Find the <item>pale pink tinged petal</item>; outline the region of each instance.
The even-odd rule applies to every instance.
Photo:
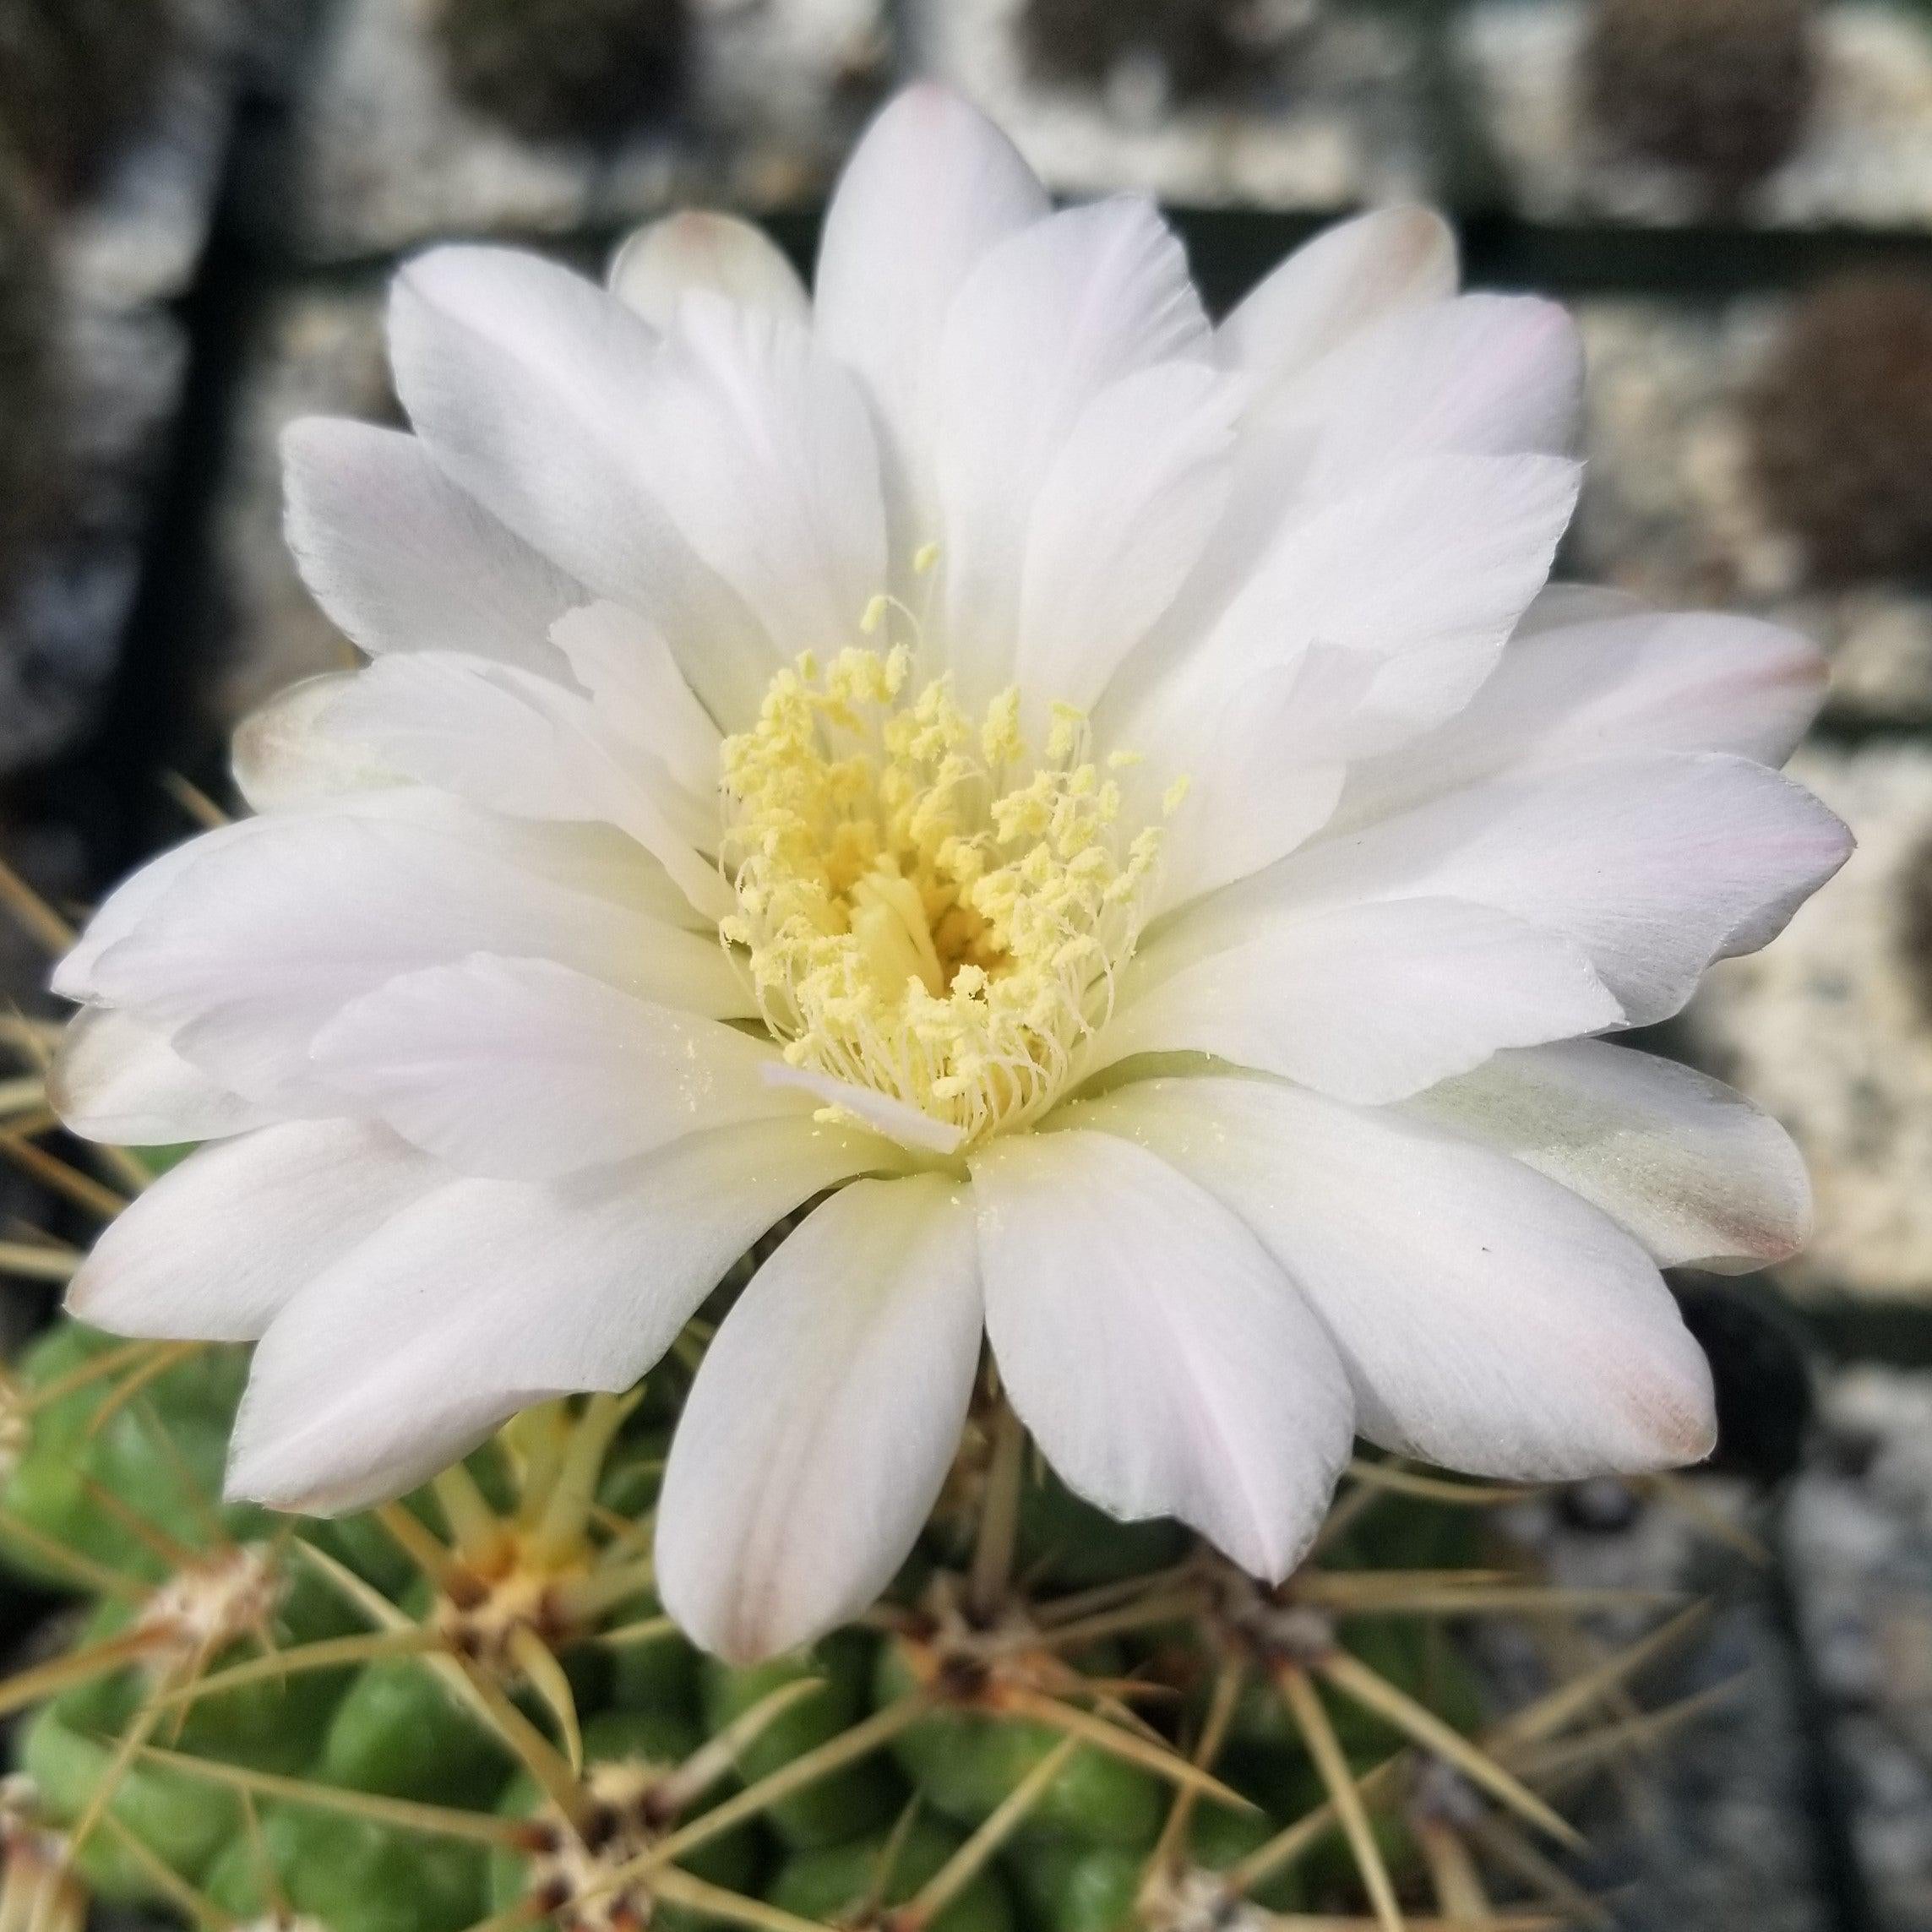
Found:
[[[1120,1518],[1174,1516],[1202,1532],[1244,1568],[1273,1581],[1291,1570],[1319,1526],[1351,1445],[1354,1416],[1344,1371],[1320,1326],[1252,1234],[1197,1184],[1142,1150],[1110,1135],[1068,1131],[994,1139],[971,1163],[988,1331],[1004,1387],[1051,1464],[1075,1492]]]
[[[1190,1051],[1267,1071],[1346,1099],[1374,1104],[1401,1098],[1479,1064],[1500,1048],[1571,1037],[1618,1025],[1624,1014],[1573,939],[1480,905],[1419,898],[1347,906],[1309,917],[1260,921],[1228,947],[1167,971],[1158,941],[1134,966],[1123,1007],[1101,1031],[1088,1072],[1140,1053]]]
[[[365,748],[348,742],[322,727],[326,712],[355,684],[357,672],[324,673],[294,683],[248,716],[235,730],[230,765],[238,792],[252,810],[260,814],[304,808],[348,795],[385,788],[399,783],[402,775],[386,767]]]
[[[816,326],[821,344],[863,379],[878,413],[890,490],[897,508],[896,549],[908,556],[939,531],[932,470],[939,345],[952,300],[979,259],[995,244],[1045,216],[1050,209],[1046,191],[1002,132],[959,96],[930,83],[909,88],[881,113],[851,157],[827,213],[816,272]]]
[[[272,1125],[198,1151],[152,1184],[103,1232],[69,1289],[67,1307],[75,1317],[112,1333],[170,1339],[253,1341],[299,1290],[401,1211],[445,1183],[447,1176],[436,1164],[375,1123],[335,1118]]]
[[[1227,317],[1216,335],[1222,362],[1267,389],[1293,378],[1383,316],[1445,300],[1455,294],[1459,276],[1456,236],[1440,215],[1423,206],[1399,206],[1377,210],[1328,228],[1289,256],[1257,286]]]
[[[595,828],[540,826],[495,819],[455,807],[378,817],[307,814],[255,821],[265,835],[208,852],[92,969],[101,998],[171,1032],[177,1049],[227,1087],[295,1111],[333,1111],[307,1057],[316,1031],[348,1002],[400,974],[483,953],[553,960],[648,999],[720,1017],[744,1013],[748,997],[711,934],[673,926],[650,911],[654,867],[627,839]]]
[[[1361,1110],[1261,1079],[1200,1078],[1144,1082],[1069,1111],[1072,1121],[1127,1136],[1188,1174],[1242,1217],[1318,1312],[1350,1370],[1363,1434],[1385,1446],[1478,1474],[1532,1480],[1658,1469],[1700,1460],[1712,1448],[1716,1425],[1709,1369],[1652,1260],[1597,1209],[1508,1156],[1445,1135],[1393,1110]]]
[[[946,326],[939,365],[938,475],[941,514],[939,570],[946,645],[970,709],[1010,680],[1027,531],[1042,487],[1089,404],[1109,386],[1162,362],[1208,359],[1211,338],[1179,242],[1150,203],[1124,197],[1059,212],[1000,243],[984,256],[959,293]]]
[[[782,1122],[698,1135],[609,1173],[547,1186],[472,1179],[454,1181],[404,1213],[314,1281],[277,1316],[257,1351],[232,1448],[228,1492],[279,1506],[333,1515],[408,1490],[462,1455],[521,1407],[576,1390],[623,1390],[655,1363],[737,1256],[798,1203],[852,1174],[878,1167],[882,1150],[871,1139]]]
[[[1582,945],[1635,1025],[1651,1024],[1679,1010],[1713,957],[1748,943],[1763,944],[1845,860],[1853,841],[1842,823],[1801,787],[1760,765],[1729,756],[1659,754],[1604,759],[1545,773],[1502,778],[1451,793],[1363,829],[1321,835],[1253,883],[1236,887],[1205,916],[1237,933],[1264,910],[1439,895],[1472,900],[1568,933]]]
[[[459,650],[555,674],[562,671],[547,642],[555,618],[590,596],[580,583],[514,534],[440,470],[422,442],[405,433],[351,422],[315,418],[296,422],[282,433],[286,538],[305,581],[324,610],[354,643],[371,654],[422,650]]]
[[[171,1145],[221,1138],[264,1124],[270,1117],[253,1103],[220,1087],[176,1053],[166,1036],[110,1008],[82,1010],[69,1022],[46,1076],[48,1102],[69,1130],[94,1140],[121,1146]]]
[[[932,1117],[916,1107],[885,1093],[808,1069],[791,1066],[780,1060],[765,1062],[760,1076],[771,1086],[793,1089],[814,1097],[822,1105],[836,1107],[903,1148],[948,1156],[956,1151],[964,1138],[963,1129]]]
[[[636,231],[618,248],[607,277],[611,291],[618,300],[660,331],[668,329],[683,298],[694,292],[710,293],[802,325],[809,321],[810,303],[802,280],[781,250],[757,226],[732,215],[706,210],[686,210],[664,217]]]
[[[775,1090],[762,1075],[777,1059],[776,1048],[719,1021],[653,1004],[549,961],[479,957],[399,977],[346,1006],[318,1033],[310,1054],[320,1075],[358,1110],[373,1112],[409,1140],[465,1174],[542,1180],[636,1157],[689,1134],[780,1117],[809,1117],[810,1102],[795,1092]]]
[[[358,676],[318,721],[318,728],[343,745],[425,785],[513,817],[618,826],[662,866],[698,913],[714,920],[731,910],[731,894],[699,844],[716,841],[717,817],[671,780],[661,765],[603,731],[594,707],[586,699],[516,668],[449,653],[420,653],[382,661]]]
[[[1469,705],[1430,736],[1352,770],[1342,809],[1344,824],[1364,824],[1432,797],[1503,773],[1548,770],[1597,758],[1644,752],[1721,751],[1775,766],[1782,764],[1821,704],[1827,674],[1821,652],[1799,634],[1751,618],[1723,613],[1663,614],[1623,609],[1576,623],[1556,622],[1556,611],[1533,610]]]
[[[831,652],[851,644],[870,601],[888,587],[884,513],[874,432],[859,379],[819,347],[803,324],[739,307],[714,295],[689,296],[650,375],[649,446],[639,454],[656,495],[694,552],[741,596],[787,660],[807,649]]]
[[[398,276],[389,302],[389,340],[398,392],[427,449],[445,473],[570,577],[649,616],[672,645],[688,677],[717,718],[748,722],[781,653],[737,594],[691,550],[654,491],[661,428],[652,412],[657,334],[604,290],[549,263],[514,251],[445,247],[416,259]]]
[[[961,1184],[930,1176],[853,1184],[813,1212],[756,1275],[711,1344],[678,1425],[665,1480],[656,1542],[659,1587],[665,1607],[697,1644],[732,1662],[749,1662],[807,1642],[871,1607],[909,1554],[952,1465],[979,1359],[982,1310],[973,1222]]]
[[[1319,423],[1322,443],[1307,485],[1314,496],[1358,486],[1391,463],[1430,451],[1467,454],[1571,453],[1578,442],[1584,375],[1581,343],[1573,320],[1559,305],[1538,298],[1483,294],[1467,296],[1393,315],[1358,335],[1282,394],[1278,406]]]
[[[1016,672],[1020,687],[1041,705],[1055,700],[1090,710],[1114,671],[1165,611],[1200,556],[1227,500],[1234,419],[1241,401],[1239,387],[1198,362],[1159,364],[1111,386],[1090,403],[1044,479],[1028,529],[1020,592]]]
[[[589,691],[600,722],[628,744],[639,748],[659,761],[672,781],[706,805],[716,820],[721,737],[719,730],[684,680],[667,641],[649,620],[621,606],[601,601],[567,615],[554,627],[551,636],[580,682]]]
[[[1205,634],[1158,661],[1142,652],[1099,717],[1107,741],[1144,753],[1163,786],[1179,774],[1204,786],[1222,769],[1228,721],[1260,748],[1272,740],[1306,766],[1333,766],[1412,739],[1467,705],[1499,660],[1512,629],[1542,587],[1575,502],[1578,470],[1561,459],[1449,457],[1415,460],[1287,531]],[[1282,855],[1311,829],[1297,815],[1271,841],[1265,819],[1237,834],[1241,852],[1193,853],[1191,864],[1167,868],[1162,903],[1173,904]]]
[[[1811,1222],[1810,1190],[1801,1156],[1783,1129],[1732,1088],[1675,1063],[1598,1041],[1579,1041],[1499,1054],[1487,1065],[1415,1097],[1406,1111],[1501,1149],[1591,1201],[1639,1240],[1658,1264],[1743,1271],[1784,1260],[1804,1245]]]

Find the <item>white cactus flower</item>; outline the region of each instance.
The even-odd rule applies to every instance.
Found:
[[[1815,652],[1767,625],[1545,585],[1577,492],[1578,341],[1545,301],[1457,294],[1450,235],[1429,212],[1391,210],[1338,226],[1290,258],[1216,329],[1155,209],[1131,197],[1057,211],[1010,144],[962,102],[926,87],[882,115],[836,193],[811,298],[769,242],[727,217],[678,216],[626,248],[608,291],[536,259],[478,247],[433,250],[398,277],[389,335],[411,433],[309,421],[287,436],[288,533],[312,590],[371,664],[296,688],[240,732],[236,776],[257,815],[157,859],[104,905],[55,981],[80,1006],[55,1078],[71,1126],[117,1142],[210,1140],[112,1227],[73,1287],[75,1314],[127,1335],[259,1341],[231,1462],[232,1493],[302,1510],[343,1510],[415,1485],[540,1397],[631,1385],[757,1237],[815,1200],[723,1320],[676,1432],[657,1531],[663,1599],[699,1641],[736,1658],[793,1646],[868,1606],[907,1554],[953,1458],[982,1353],[1065,1483],[1118,1516],[1175,1515],[1259,1576],[1282,1576],[1316,1528],[1354,1437],[1494,1477],[1570,1477],[1693,1461],[1712,1443],[1712,1385],[1659,1267],[1762,1265],[1802,1240],[1808,1190],[1784,1134],[1722,1086],[1605,1037],[1676,1012],[1713,959],[1761,946],[1847,855],[1844,828],[1777,770],[1819,699]]]

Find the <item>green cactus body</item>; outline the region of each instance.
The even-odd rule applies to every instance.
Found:
[[[901,1906],[941,1869],[963,1843],[962,1835],[922,1818],[903,1832],[876,1832],[844,1843],[795,1851],[784,1861],[767,1891],[769,1902],[805,1918],[834,1925],[851,1924],[863,1908]],[[1015,1918],[1007,1888],[992,1872],[982,1871],[928,1924],[928,1932],[1012,1932]]]
[[[243,1920],[266,1915],[280,1897],[296,1913],[337,1932],[456,1932],[476,1923],[485,1913],[485,1853],[478,1847],[439,1840],[302,1807],[288,1804],[264,1811],[259,1832],[242,1831],[232,1837],[206,1877],[206,1892],[216,1906]]]
[[[963,1711],[941,1710],[909,1727],[894,1745],[898,1760],[922,1797],[944,1816],[969,1826],[983,1821],[1060,1742],[1059,1733],[1042,1723]],[[1070,1834],[1099,1842],[1141,1848],[1152,1843],[1166,1810],[1159,1784],[1151,1773],[1092,1747],[1081,1746],[1048,1786],[1029,1818],[1029,1829]],[[882,1708],[917,1690],[919,1679],[899,1646],[889,1641],[880,1650],[875,1670],[874,1702]]]
[[[708,1659],[702,1668],[703,1707],[707,1727],[715,1733],[786,1684],[820,1677],[823,1688],[789,1710],[739,1755],[740,1771],[748,1780],[770,1774],[849,1729],[864,1714],[873,1646],[854,1632],[824,1641],[805,1657],[790,1657],[747,1668],[733,1668]],[[771,1807],[769,1822],[788,1844],[800,1848],[828,1847],[854,1839],[888,1822],[905,1804],[905,1788],[884,1761],[872,1759],[822,1780]]]

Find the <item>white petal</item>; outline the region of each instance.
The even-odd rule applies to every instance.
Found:
[[[1365,823],[1422,800],[1498,774],[1545,770],[1597,757],[1643,752],[1723,752],[1778,766],[1793,748],[1822,701],[1826,674],[1822,653],[1800,634],[1749,618],[1723,613],[1663,614],[1619,609],[1576,623],[1526,622],[1469,705],[1429,737],[1351,770],[1342,811],[1347,823]]]
[[[1624,1015],[1577,944],[1560,933],[1483,906],[1450,900],[1411,899],[1347,906],[1304,918],[1261,921],[1245,939],[1162,976],[1162,949],[1153,945],[1130,971],[1147,976],[1145,992],[1133,980],[1122,1010],[1102,1029],[1090,1072],[1138,1053],[1190,1050],[1276,1074],[1342,1098],[1374,1104],[1401,1098],[1481,1063],[1499,1048],[1568,1038],[1618,1025]]]
[[[651,411],[656,333],[602,289],[551,264],[508,250],[444,247],[413,260],[395,280],[389,305],[389,340],[398,394],[438,465],[504,523],[593,593],[615,598],[648,615],[673,646],[687,676],[717,717],[748,722],[780,653],[737,594],[697,558],[654,493],[649,460],[661,432]]]
[[[786,660],[808,649],[832,652],[849,645],[871,601],[887,588],[885,525],[876,442],[859,380],[817,346],[803,325],[704,294],[687,297],[652,373],[645,463],[654,493],[693,549],[745,600]]]
[[[890,1095],[810,1069],[793,1067],[779,1061],[765,1063],[761,1074],[769,1085],[808,1092],[824,1104],[842,1109],[870,1129],[906,1149],[948,1155],[956,1151],[964,1137],[962,1129],[931,1117],[917,1107]]]
[[[112,1333],[172,1339],[253,1341],[302,1287],[400,1212],[444,1183],[444,1170],[378,1125],[337,1118],[270,1126],[197,1152],[152,1184],[104,1231],[69,1288],[67,1306],[76,1317]]]
[[[636,1157],[691,1133],[811,1111],[797,1095],[776,1091],[761,1076],[776,1049],[718,1021],[657,1006],[546,961],[479,957],[397,977],[344,1008],[317,1036],[310,1054],[323,1077],[412,1142],[465,1174],[542,1180]]]
[[[569,614],[553,628],[552,639],[592,699],[600,721],[619,737],[658,760],[671,780],[716,814],[721,734],[680,674],[667,642],[646,618],[615,603],[600,602]]]
[[[1352,1408],[1342,1367],[1318,1324],[1253,1236],[1199,1186],[1150,1154],[1109,1135],[1068,1131],[996,1138],[972,1162],[988,1332],[1006,1390],[1050,1462],[1072,1489],[1119,1517],[1173,1515],[1199,1530],[1247,1570],[1272,1580],[1288,1573],[1318,1527],[1352,1440]]]
[[[523,1406],[577,1390],[625,1390],[652,1365],[737,1256],[802,1200],[879,1162],[879,1146],[868,1139],[785,1122],[694,1137],[592,1184],[538,1186],[482,1180],[456,1181],[402,1215],[313,1282],[278,1315],[257,1350],[231,1450],[229,1494],[284,1507],[333,1515],[408,1490],[458,1458]]]
[[[1407,1112],[1504,1150],[1596,1205],[1638,1239],[1663,1267],[1692,1265],[1740,1271],[1784,1260],[1804,1245],[1810,1230],[1810,1192],[1802,1159],[1783,1129],[1739,1094],[1712,1079],[1668,1060],[1597,1041],[1577,1042],[1499,1054],[1483,1067],[1414,1097]]]
[[[1162,363],[1113,385],[1090,403],[1044,479],[1026,535],[1017,641],[1017,682],[1034,698],[1090,710],[1113,671],[1165,611],[1199,558],[1227,498],[1233,420],[1240,403],[1240,389],[1199,362]]]
[[[958,295],[947,324],[939,367],[939,566],[946,646],[970,709],[1010,681],[1026,533],[1042,483],[1091,401],[1115,383],[1164,361],[1206,359],[1211,338],[1179,243],[1150,204],[1124,197],[1057,213],[1001,242],[984,256]]]
[[[1568,933],[1581,943],[1635,1025],[1652,1023],[1679,1010],[1714,956],[1766,940],[1848,855],[1851,835],[1804,789],[1759,765],[1732,757],[1661,755],[1603,760],[1524,778],[1503,778],[1447,795],[1364,829],[1319,837],[1258,880],[1205,911],[1204,921],[1238,933],[1266,906],[1311,906],[1430,895],[1473,900]]]
[[[905,503],[898,547],[908,555],[938,530],[931,470],[939,347],[953,297],[987,249],[1048,213],[1047,192],[1003,133],[962,99],[936,85],[908,88],[879,116],[852,155],[827,211],[816,273],[816,327],[823,346],[863,377],[877,409],[893,494]]]
[[[93,966],[92,978],[105,1001],[173,1032],[176,1048],[228,1087],[293,1110],[324,1111],[307,1054],[317,1030],[346,1003],[400,974],[483,952],[554,960],[649,998],[721,1017],[743,1012],[747,997],[711,935],[672,926],[653,911],[655,867],[618,835],[590,828],[520,825],[454,808],[372,816],[302,814],[256,821],[260,836],[209,848]]]
[[[1333,750],[1350,757],[1434,725],[1467,704],[1501,656],[1507,638],[1543,586],[1575,503],[1581,471],[1572,462],[1545,456],[1494,458],[1447,455],[1408,461],[1287,531],[1200,648],[1182,660],[1124,729],[1146,749],[1163,714],[1220,703],[1263,670],[1287,666],[1312,645],[1363,651],[1378,661],[1377,676]]]
[[[1391,463],[1429,452],[1471,454],[1568,453],[1576,447],[1584,383],[1582,351],[1574,322],[1559,305],[1536,297],[1467,295],[1396,313],[1358,335],[1283,389],[1273,408],[1320,430],[1319,452],[1305,481],[1314,500],[1359,485]]]
[[[601,731],[595,708],[581,696],[514,667],[438,651],[379,661],[353,680],[318,721],[317,730],[382,765],[477,805],[517,817],[618,826],[638,841],[667,872],[697,912],[715,920],[734,903],[713,862],[701,853],[697,841],[716,838],[716,812],[705,812],[659,765]]]
[[[558,668],[546,640],[557,617],[589,596],[581,585],[522,541],[441,471],[422,444],[405,433],[351,422],[313,417],[291,424],[282,437],[286,538],[306,583],[324,611],[353,642],[368,653],[454,649],[553,672]]]
[[[1436,212],[1421,206],[1399,206],[1375,211],[1329,228],[1296,251],[1262,280],[1228,316],[1218,332],[1217,345],[1222,361],[1267,388],[1298,375],[1381,316],[1445,299],[1455,293],[1458,278],[1457,248],[1453,231]]]
[[[108,1008],[85,1009],[70,1020],[46,1076],[48,1102],[70,1130],[90,1140],[123,1146],[168,1145],[226,1137],[264,1124],[269,1116],[253,1104],[223,1089],[176,1053],[164,1035]]]
[[[982,1320],[972,1220],[958,1185],[939,1176],[856,1183],[827,1201],[786,1239],[751,1282],[711,1344],[677,1429],[661,1501],[656,1550],[662,1602],[695,1642],[733,1662],[751,1661],[806,1642],[870,1607],[913,1547],[957,1450],[978,1359]]]
[[[634,231],[616,252],[607,275],[608,286],[616,297],[660,331],[669,326],[683,297],[694,291],[711,293],[801,324],[809,319],[810,303],[803,283],[786,257],[760,228],[736,216],[711,211],[686,210],[664,217]]]
[[[1506,1156],[1441,1135],[1391,1110],[1360,1111],[1271,1080],[1202,1079],[1145,1082],[1071,1112],[1075,1121],[1129,1136],[1183,1171],[1240,1215],[1319,1312],[1350,1369],[1363,1433],[1384,1445],[1476,1473],[1521,1479],[1565,1478],[1678,1466],[1708,1454],[1716,1432],[1709,1369],[1654,1265],[1633,1241],[1592,1206]]]
[[[386,768],[368,749],[322,728],[322,720],[333,705],[355,684],[356,672],[331,672],[307,678],[291,685],[247,716],[236,730],[231,748],[231,770],[237,789],[253,811],[261,814],[297,809],[361,792],[379,789],[398,783],[400,775]]]

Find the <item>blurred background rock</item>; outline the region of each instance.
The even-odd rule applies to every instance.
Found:
[[[596,269],[629,224],[694,200],[753,212],[806,263],[827,187],[871,106],[902,77],[944,75],[997,114],[1059,192],[1150,191],[1175,211],[1210,297],[1224,305],[1321,220],[1400,195],[1442,200],[1460,221],[1472,280],[1559,294],[1580,313],[1592,366],[1587,486],[1567,564],[1653,600],[1772,614],[1818,637],[1834,658],[1832,699],[1796,768],[1859,832],[1859,855],[1766,956],[1727,963],[1663,1044],[1734,1080],[1787,1121],[1810,1159],[1820,1210],[1815,1245],[1771,1287],[1686,1281],[1686,1309],[1720,1365],[1727,1439],[1720,1468],[1659,1494],[1599,1486],[1526,1512],[1512,1530],[1577,1581],[1718,1588],[1722,1608],[1684,1672],[1693,1691],[1754,1667],[1597,1834],[1597,1869],[1620,1924],[1693,1932],[1924,1932],[1932,1928],[1932,3],[1882,0],[0,0],[0,856],[56,903],[78,912],[129,863],[192,829],[171,773],[225,800],[220,742],[237,716],[283,683],[344,660],[283,554],[275,437],[290,417],[318,410],[393,417],[378,332],[383,282],[399,254],[444,235],[511,237]],[[41,1010],[42,948],[9,925],[0,930],[0,999]],[[0,1219],[58,1229],[55,1209],[0,1168]],[[8,1288],[7,1333],[35,1319],[29,1291]]]

